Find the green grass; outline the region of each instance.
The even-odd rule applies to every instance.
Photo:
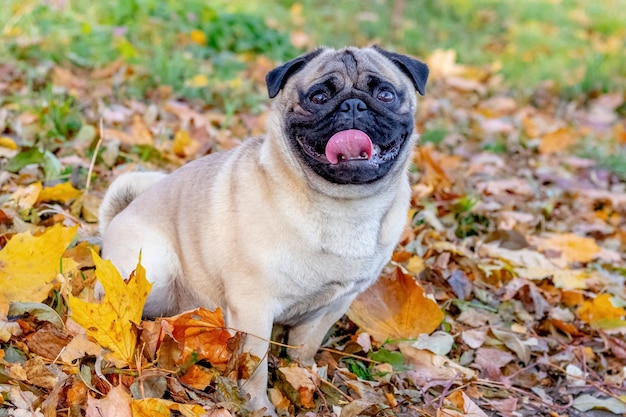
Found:
[[[502,71],[506,84],[515,89],[530,90],[543,80],[554,80],[562,87],[584,92],[626,87],[626,61],[622,58],[626,46],[626,0],[608,0],[593,2],[582,0],[563,0],[559,1],[539,0],[518,1],[512,0],[423,0],[407,1],[399,22],[392,26],[392,1],[370,0],[351,1],[303,0],[304,28],[313,34],[317,43],[338,46],[354,43],[365,44],[376,42],[418,56],[426,56],[437,48],[456,50],[461,63],[473,65],[488,65],[498,61],[502,64]]]
[[[524,92],[532,89],[543,80],[554,80],[566,92],[572,94],[612,90],[626,87],[626,61],[622,58],[626,45],[626,0],[606,0],[595,2],[583,0],[418,0],[404,1],[404,9],[393,19],[394,0],[274,0],[255,2],[244,0],[118,0],[89,2],[68,0],[66,7],[56,8],[41,0],[4,0],[0,18],[1,33],[0,54],[28,66],[47,61],[86,68],[103,66],[119,58],[147,69],[135,82],[137,95],[157,85],[166,84],[185,97],[195,97],[219,102],[219,98],[204,96],[186,86],[186,79],[202,73],[214,80],[232,80],[244,66],[245,56],[261,54],[280,62],[302,53],[289,42],[289,32],[301,31],[307,34],[310,45],[346,46],[376,43],[424,58],[437,48],[457,50],[459,61],[471,65],[489,65],[499,61],[506,86]],[[189,40],[193,30],[204,32],[207,42],[203,46]]]

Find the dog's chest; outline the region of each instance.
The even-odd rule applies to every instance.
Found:
[[[354,222],[348,222],[329,218],[326,223],[307,239],[303,239],[296,250],[285,249],[275,261],[271,269],[282,284],[277,295],[278,304],[281,306],[278,321],[289,324],[304,320],[330,304],[342,299],[351,299],[370,285],[377,277],[392,248],[380,244],[378,237],[380,225]]]

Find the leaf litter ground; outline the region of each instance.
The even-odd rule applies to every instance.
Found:
[[[378,283],[357,299],[347,316],[333,327],[311,370],[289,362],[276,344],[270,354],[270,397],[281,414],[358,416],[550,416],[619,415],[626,413],[626,259],[626,184],[622,176],[583,156],[590,146],[609,155],[626,147],[625,98],[621,93],[593,94],[564,101],[548,83],[538,86],[530,97],[518,98],[506,93],[497,74],[488,69],[456,66],[450,51],[437,51],[428,58],[433,74],[427,97],[421,100],[416,122],[423,139],[414,154],[411,175],[413,195],[407,225],[401,241]],[[149,285],[141,268],[130,277],[120,277],[98,258],[97,207],[108,184],[119,173],[135,169],[173,169],[198,156],[236,146],[242,138],[263,132],[264,113],[242,112],[229,117],[201,103],[176,99],[165,85],[154,90],[147,101],[116,97],[115,92],[134,68],[117,61],[96,73],[56,67],[46,69],[55,94],[46,104],[24,96],[30,106],[3,105],[0,109],[1,204],[0,219],[0,415],[30,416],[169,415],[200,416],[260,415],[249,409],[235,387],[237,378],[246,378],[259,360],[239,351],[242,335],[226,330],[220,313],[200,309],[170,318],[142,322],[139,313]],[[80,127],[61,135],[51,127],[54,100],[78,101]],[[0,85],[4,92],[19,95],[25,85],[19,70],[3,63]],[[105,277],[110,293],[135,294],[94,305],[94,285]],[[246,75],[261,81],[268,63],[264,59]]]

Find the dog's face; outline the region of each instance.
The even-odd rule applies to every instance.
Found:
[[[406,161],[414,128],[414,114],[416,107],[415,89],[423,95],[429,69],[426,65],[414,59],[373,47],[369,48],[349,48],[337,51],[330,49],[320,49],[295,59],[271,71],[267,77],[269,96],[274,97],[282,90],[275,108],[282,119],[282,136],[299,163],[309,175],[320,177],[333,184],[345,184],[362,185],[377,182]]]

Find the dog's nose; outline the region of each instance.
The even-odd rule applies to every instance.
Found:
[[[341,105],[339,110],[342,112],[348,112],[354,114],[367,110],[367,104],[360,99],[356,98],[352,98],[344,101]]]

